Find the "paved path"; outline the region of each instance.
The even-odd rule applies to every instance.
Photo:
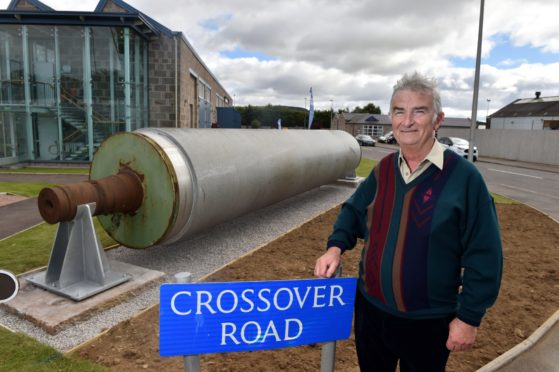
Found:
[[[36,225],[43,221],[39,213],[37,206],[37,198],[29,198],[22,201],[2,206],[0,206],[0,240]],[[18,182],[63,184],[83,181],[88,179],[87,175],[34,174],[0,173],[0,182]]]
[[[42,219],[37,208],[37,198],[29,198],[22,201],[0,207],[0,240],[10,236],[42,222]]]

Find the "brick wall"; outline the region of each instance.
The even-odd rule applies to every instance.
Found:
[[[217,123],[216,98],[216,93],[223,97],[227,97],[230,103],[231,99],[227,93],[218,83],[207,69],[200,61],[180,36],[177,37],[178,53],[178,65],[175,67],[175,42],[173,38],[161,34],[159,39],[151,42],[149,48],[149,84],[150,106],[150,126],[157,127],[172,127],[176,126],[175,117],[175,68],[178,67],[177,78],[179,82],[178,93],[178,127],[193,128],[198,127],[198,105],[197,78],[201,79],[211,87],[212,123]]]
[[[149,127],[175,127],[175,48],[174,39],[161,35],[159,39],[149,43],[149,60],[148,65],[149,77],[149,84],[148,88],[149,92],[150,119]]]
[[[183,39],[179,37],[180,51],[180,100],[179,109],[181,113],[180,117],[182,126],[191,127],[197,127],[198,119],[198,103],[197,78],[202,80],[211,87],[211,124],[217,123],[216,94],[218,94],[222,97],[227,97],[230,106],[232,100],[228,93],[223,89],[208,70],[205,65],[201,63],[189,45],[187,45]],[[191,124],[189,118],[189,105],[192,104],[195,111],[194,118],[194,125]],[[195,73],[196,77],[192,75],[191,71]]]

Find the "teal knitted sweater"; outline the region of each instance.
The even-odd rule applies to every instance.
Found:
[[[343,251],[354,247],[359,237],[365,240],[359,271],[359,289],[372,304],[385,311],[398,316],[417,319],[442,317],[455,313],[459,319],[473,326],[479,326],[486,309],[493,304],[499,291],[502,269],[502,248],[494,202],[477,167],[449,150],[445,150],[443,170],[432,165],[417,178],[406,185],[399,170],[397,152],[381,160],[366,179],[343,205],[328,241],[328,247],[337,246]]]

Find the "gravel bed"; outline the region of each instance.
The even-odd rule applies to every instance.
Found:
[[[194,282],[215,271],[235,259],[274,239],[344,201],[355,190],[351,187],[338,185],[325,185],[262,209],[214,227],[206,232],[197,234],[183,241],[165,246],[156,246],[141,250],[136,250],[120,247],[107,252],[109,258],[115,260],[166,273],[170,283],[175,273],[186,271],[191,272]],[[144,291],[123,303],[109,309],[75,325],[69,327],[55,335],[50,335],[31,323],[0,309],[0,324],[13,330],[22,332],[63,352],[93,338],[103,331],[135,315],[140,311],[159,302],[159,287]]]

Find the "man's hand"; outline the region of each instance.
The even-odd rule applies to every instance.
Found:
[[[463,351],[471,348],[475,341],[476,336],[477,332],[477,327],[472,326],[464,322],[457,318],[454,318],[449,325],[449,336],[446,343],[446,347],[451,351]]]
[[[316,260],[314,275],[320,278],[329,278],[333,275],[340,263],[341,259],[341,249],[338,247],[330,247],[325,254],[324,254]]]

